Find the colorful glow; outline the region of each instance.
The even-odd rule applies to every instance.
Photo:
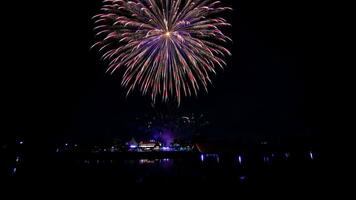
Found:
[[[123,70],[122,86],[127,88],[127,95],[137,89],[144,95],[150,95],[153,102],[159,97],[163,102],[175,98],[179,104],[183,96],[197,96],[199,90],[203,89],[208,92],[208,86],[211,82],[211,75],[216,74],[217,68],[223,68],[226,64],[223,58],[227,55],[231,55],[230,51],[222,45],[232,40],[221,31],[222,27],[232,26],[226,20],[216,14],[232,9],[228,7],[221,7],[219,1],[208,0],[105,0],[100,14],[93,16],[97,41],[93,46],[98,48],[102,55],[102,59],[110,61],[107,71],[112,73],[119,69]]]
[[[165,151],[170,151],[172,149],[169,147],[162,147],[162,150]]]

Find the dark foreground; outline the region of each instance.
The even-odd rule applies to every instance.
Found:
[[[237,194],[256,194],[260,195],[289,194],[293,193],[300,194],[318,194],[321,185],[326,183],[322,181],[325,175],[321,163],[322,154],[317,151],[248,151],[250,152],[208,154],[195,152],[177,153],[118,153],[106,154],[66,153],[41,155],[18,158],[17,162],[6,168],[2,167],[2,176],[12,185],[16,187],[28,187],[37,184],[49,187],[55,188],[89,188],[98,190],[119,191],[128,191],[125,189],[144,189],[155,191],[164,188],[177,191],[192,191],[196,193],[208,194],[223,188]]]

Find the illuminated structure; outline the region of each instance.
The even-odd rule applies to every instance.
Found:
[[[150,151],[154,150],[158,150],[156,151],[160,150],[161,143],[160,145],[160,143],[153,140],[146,142],[145,141],[141,141],[138,146],[139,149],[144,150],[152,150]]]

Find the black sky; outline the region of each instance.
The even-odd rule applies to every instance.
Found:
[[[90,18],[97,13],[101,4],[101,0],[88,0],[74,1],[66,0],[46,3],[21,3],[3,6],[12,8],[13,12],[4,17],[4,36],[5,58],[2,62],[3,76],[2,80],[5,124],[2,136],[24,135],[28,138],[49,138],[64,137],[95,138],[116,135],[128,135],[127,124],[136,117],[152,111],[149,100],[138,95],[125,96],[125,92],[120,86],[119,74],[111,76],[105,73],[105,63],[100,61],[97,52],[88,49],[93,43],[92,22]],[[224,0],[224,4],[231,5],[235,10],[226,16],[234,26],[228,33],[235,42],[231,45],[233,57],[228,60],[228,67],[217,75],[207,95],[203,93],[197,98],[183,100],[183,104],[178,108],[172,107],[170,112],[185,113],[203,113],[212,124],[206,134],[217,137],[276,138],[280,136],[309,135],[319,135],[322,105],[318,90],[319,84],[317,74],[320,55],[318,28],[321,17],[317,14],[314,6],[302,1],[284,1]]]

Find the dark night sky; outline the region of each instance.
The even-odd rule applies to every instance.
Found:
[[[4,33],[6,51],[5,58],[1,64],[4,74],[2,80],[5,121],[3,136],[23,135],[28,138],[53,138],[64,136],[95,138],[111,135],[125,135],[129,134],[124,127],[135,117],[151,111],[149,100],[138,95],[131,95],[126,99],[125,92],[120,86],[119,73],[112,76],[105,74],[105,64],[100,61],[97,52],[88,50],[93,42],[92,23],[90,19],[98,10],[101,0],[88,0],[74,1],[66,0],[42,4],[27,3],[15,5],[10,5],[14,11],[11,15],[7,15],[3,26],[7,29]],[[204,113],[212,125],[207,134],[218,137],[275,138],[279,136],[308,135],[319,135],[320,121],[322,107],[318,91],[319,83],[316,76],[321,55],[317,40],[321,16],[315,13],[314,6],[302,1],[284,1],[224,0],[225,4],[233,6],[234,10],[228,17],[233,26],[229,33],[234,41],[232,47],[233,57],[228,60],[228,66],[225,71],[218,73],[208,94],[201,93],[198,98],[184,99],[180,108],[171,107],[171,112],[186,113]]]

